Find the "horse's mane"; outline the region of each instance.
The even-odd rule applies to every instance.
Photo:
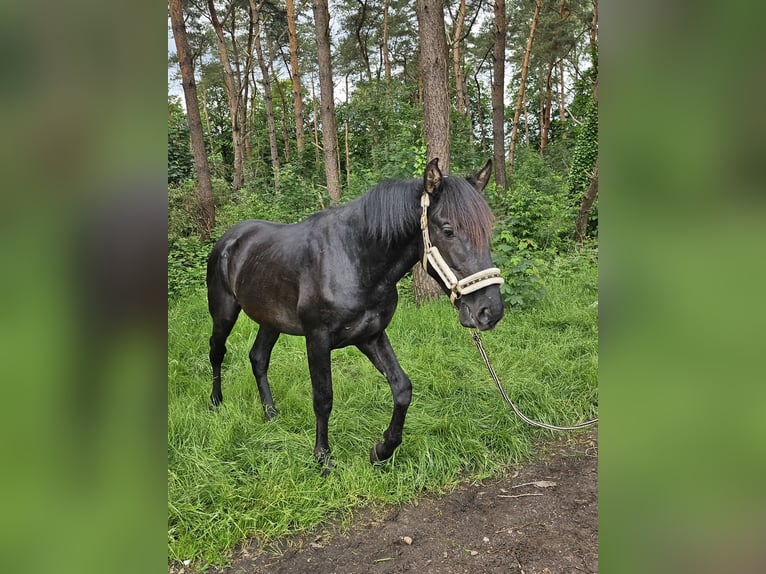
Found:
[[[421,211],[420,200],[423,190],[422,180],[385,180],[358,199],[363,212],[367,234],[373,239],[382,241],[388,245],[392,245],[403,239],[410,237],[415,229],[419,229]],[[482,249],[489,243],[494,220],[494,216],[482,195],[466,178],[445,176],[442,181],[441,191],[436,201],[431,203],[428,213],[440,213],[451,222],[456,232],[463,232],[468,236],[477,249]]]

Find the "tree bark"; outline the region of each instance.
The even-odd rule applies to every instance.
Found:
[[[298,155],[301,157],[305,149],[304,132],[304,116],[302,95],[301,78],[299,70],[297,34],[294,5],[294,0],[286,0],[288,34],[290,51],[290,62],[294,107],[295,122],[296,144]]]
[[[261,71],[262,78],[264,106],[266,114],[268,135],[272,170],[274,181],[275,189],[279,190],[279,171],[280,167],[277,142],[276,125],[273,109],[273,99],[271,87],[271,81],[269,69],[264,57],[261,36],[261,30],[259,8],[255,6],[254,0],[249,0],[254,28],[254,43],[258,64]]]
[[[439,167],[445,175],[449,173],[450,153],[450,123],[447,64],[447,46],[443,8],[443,0],[417,0],[416,9],[419,26],[420,48],[419,70],[423,85],[424,125],[424,133],[427,151],[427,162],[439,157]],[[442,292],[439,286],[422,268],[419,263],[413,269],[413,281],[415,300],[418,305],[435,298]]]
[[[232,128],[232,140],[234,155],[233,177],[232,188],[235,193],[243,186],[243,171],[244,149],[241,124],[239,79],[234,76],[224,38],[222,25],[218,18],[213,0],[208,0],[207,3],[213,27],[215,32],[219,56],[223,69],[224,84],[227,92]]]
[[[463,30],[466,13],[466,0],[460,0],[457,18],[453,32],[452,43],[452,54],[453,72],[455,79],[455,95],[457,112],[462,115],[468,115],[467,95],[467,91],[460,53],[460,43],[463,39]]]
[[[556,63],[555,61],[549,64],[546,77],[546,81],[544,101],[542,109],[541,137],[540,142],[540,152],[541,156],[544,156],[547,146],[549,138],[551,122],[552,94],[552,73]]]
[[[286,164],[291,162],[290,140],[287,117],[287,100],[285,96],[285,92],[279,79],[275,71],[273,63],[275,57],[273,45],[267,36],[267,44],[271,59],[270,72],[273,82],[276,87],[280,100],[281,108],[281,128],[284,150],[284,157]]]
[[[179,63],[186,106],[187,121],[189,126],[191,145],[197,178],[198,189],[197,193],[201,212],[200,234],[206,240],[215,224],[215,211],[209,167],[205,150],[203,132],[193,68],[186,32],[181,4],[181,0],[169,0],[169,10]]]
[[[313,114],[312,118],[313,122],[314,148],[315,152],[315,163],[319,163],[320,159],[319,154],[321,147],[319,143],[318,134],[319,130],[317,121],[318,114],[315,91],[314,77],[312,72],[311,79],[312,108]]]
[[[331,204],[338,204],[340,200],[340,186],[339,167],[338,140],[336,116],[334,101],[334,88],[332,74],[329,28],[329,19],[328,0],[312,0],[316,37],[319,70],[321,119],[322,125],[324,161],[328,192]]]
[[[358,15],[357,27],[355,33],[359,49],[360,56],[365,65],[368,81],[372,81],[372,76],[371,67],[367,50],[367,38],[362,36],[362,29],[364,25],[367,13],[367,0],[357,0],[360,9]]]
[[[480,143],[482,155],[486,154],[487,148],[484,117],[483,114],[483,101],[481,88],[481,84],[478,78],[478,72],[475,72],[473,78],[476,86],[477,102],[477,117],[480,133]],[[500,161],[503,166],[503,178],[504,176],[504,161]]]
[[[447,58],[447,45],[445,31],[443,8],[443,0],[417,0],[417,7],[420,41],[420,56],[419,67],[423,85],[424,123],[424,132],[427,150],[427,162],[439,157],[439,167],[445,175],[449,173],[450,165],[450,115],[448,89]]]
[[[346,121],[344,125],[345,137],[345,161],[346,181],[347,189],[350,189],[351,185],[350,176],[350,159],[349,136],[349,132],[348,121]]]
[[[566,117],[565,92],[565,82],[564,59],[563,57],[559,62],[559,95],[560,99],[559,106],[559,119],[561,123],[561,139],[567,139],[567,134],[565,129]]]
[[[494,56],[492,94],[493,155],[495,170],[495,178],[496,184],[501,193],[505,194],[507,189],[505,164],[504,129],[504,115],[505,111],[504,104],[506,31],[506,23],[505,0],[495,0],[494,7]]]
[[[512,126],[511,137],[508,161],[509,171],[512,174],[514,165],[514,157],[516,145],[519,119],[524,102],[526,79],[528,71],[530,57],[537,25],[541,8],[542,0],[535,0],[535,9],[530,29],[530,34],[528,40],[522,65],[520,87]]]
[[[382,46],[384,65],[384,78],[387,83],[391,81],[391,69],[390,54],[388,46],[389,28],[388,30],[389,16],[390,0],[385,0],[384,9]]]
[[[578,244],[582,245],[586,236],[590,211],[598,193],[598,160],[597,160],[592,174],[590,184],[583,197],[576,222],[575,231],[575,239]]]

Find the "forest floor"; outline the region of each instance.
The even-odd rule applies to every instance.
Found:
[[[363,511],[356,515],[345,528],[336,523],[309,534],[286,540],[266,551],[248,544],[238,551],[230,568],[209,570],[209,574],[291,574],[332,573],[357,574],[413,572],[454,574],[461,573],[577,574],[598,572],[597,429],[586,432],[567,434],[554,441],[538,444],[536,459],[517,466],[503,478],[463,484],[441,497],[428,497],[381,512]]]

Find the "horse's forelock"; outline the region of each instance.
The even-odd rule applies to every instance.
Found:
[[[436,202],[435,209],[440,211],[446,219],[450,221],[455,230],[466,234],[477,250],[482,250],[490,243],[492,229],[494,222],[494,216],[482,194],[463,177],[446,177],[443,182],[442,189],[438,202]]]

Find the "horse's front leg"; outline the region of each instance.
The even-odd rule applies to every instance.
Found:
[[[384,441],[376,443],[371,450],[370,459],[372,463],[383,461],[391,457],[395,449],[401,444],[403,428],[408,407],[411,401],[412,387],[410,380],[399,364],[384,330],[376,336],[362,344],[356,346],[368,357],[373,364],[387,379],[391,388],[394,404],[392,417],[389,427],[384,433]]]
[[[316,435],[314,455],[317,460],[324,468],[322,474],[327,477],[333,465],[330,455],[330,448],[328,440],[328,423],[333,401],[332,380],[330,358],[331,347],[326,333],[306,335],[306,343],[310,375],[312,384],[313,405],[316,419]]]

